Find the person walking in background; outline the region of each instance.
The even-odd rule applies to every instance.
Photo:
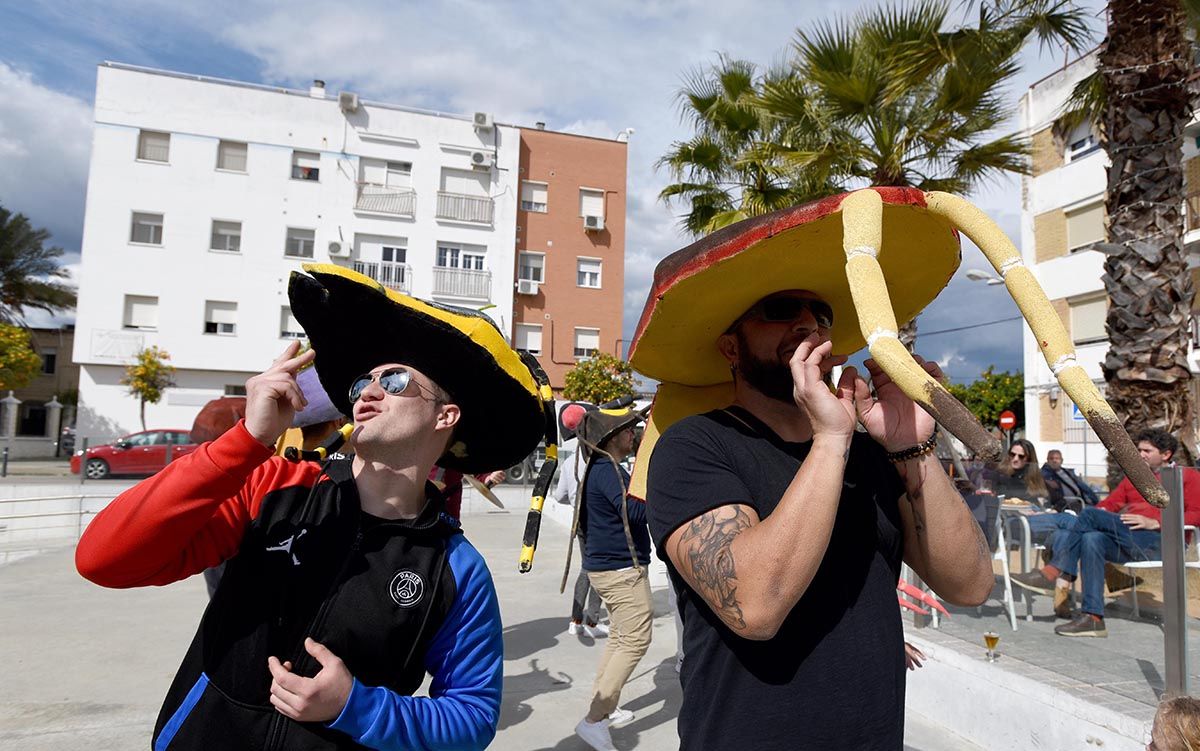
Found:
[[[574,586],[571,612],[567,630],[568,635],[574,636],[585,635],[594,639],[608,637],[609,627],[600,622],[602,599],[590,581],[587,570],[582,564]],[[559,451],[560,461],[557,480],[551,497],[558,503],[570,505],[575,503],[579,485],[579,480],[584,468],[578,448],[578,438],[572,437],[565,441]],[[586,545],[583,530],[579,527],[577,534],[581,550],[586,550]],[[578,427],[576,421],[570,428]]]
[[[647,570],[650,559],[650,539],[644,503],[627,495],[629,476],[619,463],[633,451],[636,423],[644,418],[642,412],[626,409],[589,411],[581,421],[579,435],[587,461],[583,484],[583,512],[580,522],[585,534],[583,567],[610,612],[610,637],[599,662],[589,710],[576,726],[576,734],[597,751],[614,751],[610,730],[633,721],[633,713],[618,706],[622,689],[650,645],[653,610]]]

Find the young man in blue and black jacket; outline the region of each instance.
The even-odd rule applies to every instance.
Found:
[[[435,462],[473,472],[515,462],[535,446],[544,424],[537,384],[519,357],[481,314],[436,306],[383,289],[368,279],[334,266],[309,266],[310,276],[294,274],[289,290],[294,313],[309,335],[314,349],[299,355],[294,343],[267,371],[247,381],[247,416],[225,434],[119,496],[91,523],[77,550],[77,565],[84,577],[109,587],[169,584],[227,560],[225,573],[162,707],[153,738],[153,749],[474,749],[486,747],[495,735],[501,697],[503,652],[499,606],[486,563],[443,510],[443,498],[426,479]],[[295,373],[315,359],[324,388],[342,413],[352,416],[354,457],[293,464],[273,455],[275,440],[305,403]],[[428,698],[412,697],[427,672],[433,676]]]

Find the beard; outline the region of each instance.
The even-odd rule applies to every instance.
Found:
[[[752,353],[748,343],[739,330],[737,334],[740,356],[738,360],[737,371],[751,387],[770,398],[790,405],[794,405],[794,382],[789,365],[778,360],[773,361],[759,358]]]

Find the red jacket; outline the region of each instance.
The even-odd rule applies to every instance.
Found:
[[[1151,505],[1143,497],[1132,485],[1128,478],[1124,478],[1119,484],[1097,507],[1114,513],[1131,513],[1151,518],[1161,523],[1161,509]],[[1184,524],[1200,527],[1200,472],[1189,468],[1183,471],[1184,511]]]

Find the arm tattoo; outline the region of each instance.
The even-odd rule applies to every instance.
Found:
[[[692,579],[699,593],[722,620],[735,630],[744,630],[746,626],[737,597],[737,577],[731,547],[734,538],[752,525],[751,517],[739,506],[724,506],[706,513],[692,520],[686,527],[677,548],[681,560],[686,560]]]

